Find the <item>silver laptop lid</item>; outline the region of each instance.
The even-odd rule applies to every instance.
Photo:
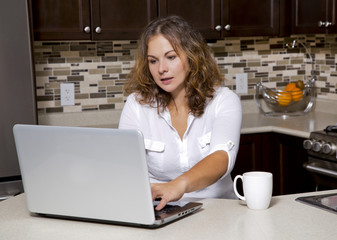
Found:
[[[139,131],[132,130],[48,126],[25,125],[15,125],[14,132],[20,166],[28,208],[31,212],[64,216],[140,224],[153,224],[155,220],[145,153],[143,137]]]

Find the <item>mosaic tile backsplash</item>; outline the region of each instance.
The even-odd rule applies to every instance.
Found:
[[[34,42],[34,54],[36,74],[36,86],[38,113],[43,114],[67,112],[98,111],[108,109],[123,109],[125,98],[123,94],[123,86],[126,76],[134,64],[137,41],[61,42]],[[306,82],[314,73],[316,80],[316,90],[318,98],[324,98],[337,100],[337,71],[336,67],[337,35],[303,35],[284,38],[255,37],[237,38],[229,38],[209,44],[213,51],[216,60],[226,80],[225,85],[235,91],[236,87],[236,73],[248,73],[248,94],[239,94],[242,100],[254,100],[256,83],[262,81],[264,85],[274,88],[282,88],[290,81],[296,81],[300,79]],[[75,83],[75,106],[61,106],[60,97],[60,83]],[[302,44],[297,44],[292,48],[293,39],[299,41],[305,45],[314,62],[312,63]]]

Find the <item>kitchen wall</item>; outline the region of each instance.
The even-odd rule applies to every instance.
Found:
[[[107,109],[123,109],[125,97],[122,92],[123,84],[127,75],[134,64],[137,41],[71,42],[61,41],[63,42],[34,42],[34,51],[36,74],[36,84],[38,111],[40,115],[55,113],[66,113],[90,111],[99,111]],[[255,83],[262,81],[270,87],[282,88],[288,82],[300,79],[305,81],[310,78],[311,66],[310,60],[306,55],[303,47],[287,48],[286,45],[296,39],[306,44],[315,61],[314,72],[317,77],[316,83],[318,98],[337,100],[337,73],[335,56],[337,52],[336,35],[301,35],[288,38],[253,37],[237,38],[229,38],[209,44],[213,50],[215,58],[226,80],[225,85],[235,91],[235,74],[240,73],[248,73],[248,94],[240,94],[241,100],[252,100],[255,96]],[[75,83],[75,106],[60,106],[60,83],[69,83]]]

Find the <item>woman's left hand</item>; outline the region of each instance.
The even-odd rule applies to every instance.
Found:
[[[184,183],[176,179],[172,181],[167,183],[152,183],[151,186],[152,196],[153,200],[157,199],[161,199],[159,203],[156,207],[155,209],[158,211],[165,207],[165,206],[168,202],[175,201],[179,200],[183,195],[185,192],[185,188]]]

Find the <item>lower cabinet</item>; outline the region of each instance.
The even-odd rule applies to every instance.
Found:
[[[233,178],[237,175],[249,171],[267,171],[273,173],[273,195],[279,195],[306,192],[316,190],[311,175],[303,167],[303,163],[308,160],[307,152],[302,145],[304,138],[275,133],[260,133],[258,134],[241,134],[240,147],[237,157],[235,166],[231,174]],[[239,184],[239,190],[241,184]]]

